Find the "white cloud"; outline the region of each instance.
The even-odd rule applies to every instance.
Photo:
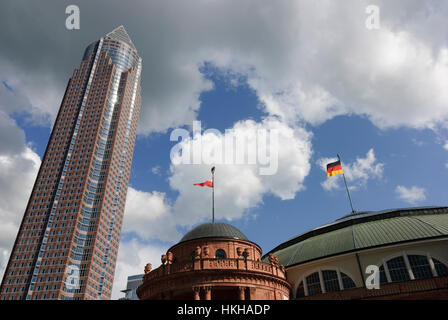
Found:
[[[342,160],[342,165],[344,173],[349,184],[349,190],[355,190],[366,185],[369,179],[382,179],[384,168],[384,163],[378,162],[375,156],[373,149],[370,149],[364,158],[357,157],[355,161],[351,163],[346,163]],[[343,183],[336,176],[327,178],[321,184],[324,189],[328,191],[339,189],[344,187]],[[316,161],[321,168],[321,169],[326,172],[326,165],[337,160],[337,158],[321,158]]]
[[[48,74],[44,73],[38,81],[32,77],[29,70],[25,70],[18,66],[2,59],[0,55],[0,69],[2,72],[0,78],[0,110],[8,114],[17,113],[24,115],[27,122],[37,125],[50,126],[53,124],[64,93],[64,86],[59,83]]]
[[[171,207],[166,198],[165,193],[155,191],[149,192],[139,191],[129,186],[126,201],[123,224],[123,232],[134,232],[142,239],[158,239],[166,241],[174,241],[180,238],[180,234],[176,230],[174,217],[171,211]]]
[[[0,132],[7,131],[7,134],[0,134],[0,141],[0,214],[0,278],[2,278],[19,226],[21,220],[23,216],[40,164],[40,158],[36,153],[24,144],[25,137],[23,131],[16,126],[13,120],[7,117],[4,113],[0,112]]]
[[[397,194],[398,198],[410,204],[414,204],[425,200],[426,198],[426,190],[423,188],[415,186],[408,188],[404,186],[398,185],[395,190],[396,194]]]
[[[294,198],[296,193],[304,188],[304,180],[310,169],[309,161],[311,154],[310,134],[302,128],[291,128],[274,118],[267,118],[260,122],[255,122],[251,120],[239,121],[232,128],[237,136],[247,136],[249,132],[257,132],[257,130],[277,130],[279,143],[277,172],[272,175],[260,175],[260,162],[253,164],[222,164],[216,163],[215,182],[215,214],[217,218],[231,220],[240,218],[252,208],[261,204],[264,195],[272,194],[283,200]],[[182,164],[176,165],[172,164],[170,169],[172,174],[169,180],[171,188],[180,193],[173,206],[177,222],[182,225],[190,225],[200,221],[210,219],[211,211],[211,189],[193,186],[194,183],[200,182],[210,179],[210,170],[211,164],[194,165]],[[219,135],[208,132],[202,134],[202,148],[209,150],[223,146],[227,133]],[[247,144],[254,147],[238,151],[246,159],[245,163],[248,163],[249,156],[254,152],[256,141]],[[183,151],[189,151],[191,138],[182,142]],[[236,153],[235,149],[231,149]]]
[[[93,14],[101,12],[102,23],[85,21],[81,30],[90,30],[80,38],[71,37],[63,30],[53,28],[59,7],[49,7],[41,18],[37,26],[30,27],[24,18],[21,26],[7,22],[34,11],[29,5],[15,9],[15,14],[0,17],[0,26],[11,43],[2,52],[1,74],[36,107],[36,112],[46,112],[54,117],[63,89],[60,84],[65,84],[71,69],[77,60],[73,48],[81,51],[86,42],[104,34],[106,26],[115,24],[115,16],[119,11],[121,21],[126,27],[143,57],[143,103],[139,132],[145,134],[191,123],[200,107],[200,94],[212,88],[212,84],[199,70],[207,61],[230,74],[244,75],[269,115],[277,115],[290,124],[305,121],[315,125],[342,114],[355,114],[368,117],[376,126],[383,128],[406,126],[416,128],[434,128],[439,125],[446,125],[448,118],[448,43],[443,29],[448,9],[447,3],[415,1],[377,1],[381,14],[381,27],[378,31],[365,29],[365,9],[371,2],[355,0],[336,3],[326,0],[316,3],[308,1],[237,1],[222,1],[202,1],[194,6],[184,1],[164,2],[155,1],[133,4],[134,11],[123,12],[121,3],[83,2],[83,7]],[[30,43],[23,38],[40,39],[51,22],[52,42],[25,51],[22,45]],[[72,60],[54,61],[55,47]],[[29,23],[36,23],[32,18]]]
[[[444,147],[444,149],[448,151],[448,141],[446,141],[446,142],[443,147]]]
[[[151,168],[151,172],[156,175],[160,175],[161,174],[160,170],[161,172],[161,167],[159,166],[154,166],[156,167]]]
[[[152,264],[153,269],[157,268],[160,264],[161,254],[166,252],[168,248],[156,246],[151,244],[140,242],[135,239],[125,242],[121,242],[118,253],[118,258],[115,273],[112,293],[111,298],[115,300],[125,296],[119,291],[126,289],[127,277],[130,276],[144,273],[144,266],[148,263]]]

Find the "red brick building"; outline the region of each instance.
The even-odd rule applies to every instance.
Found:
[[[145,268],[145,274],[142,285],[137,289],[137,294],[140,299],[162,299],[171,300],[175,299],[208,300],[289,300],[290,285],[286,280],[284,267],[272,256],[267,263],[261,261],[261,248],[256,244],[248,240],[245,235],[233,226],[223,223],[207,223],[198,226],[186,234],[179,243],[170,248],[162,257],[162,265],[153,271],[149,263]]]
[[[199,225],[188,233],[162,257],[162,265],[151,272],[151,264],[147,265],[142,285],[136,291],[140,299],[228,299],[253,300],[276,299],[309,300],[333,300],[382,299],[393,300],[448,299],[448,207],[424,207],[418,208],[397,209],[374,212],[358,212],[341,218],[332,223],[308,231],[281,244],[261,258],[261,248],[249,241],[237,228],[221,223]],[[371,272],[366,272],[369,266],[377,266],[379,289],[367,288],[366,283]]]

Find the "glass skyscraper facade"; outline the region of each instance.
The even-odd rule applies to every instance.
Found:
[[[136,275],[130,276],[127,279],[127,284],[126,289],[121,291],[121,292],[125,293],[125,297],[118,299],[121,300],[139,300],[139,299],[136,293],[137,288],[143,283],[143,280],[144,274],[140,274]]]
[[[86,48],[81,64],[74,71],[69,81],[23,218],[10,257],[0,288],[0,299],[7,300],[69,299],[110,299],[115,269],[123,216],[141,104],[140,82],[142,61],[124,27],[120,26]]]

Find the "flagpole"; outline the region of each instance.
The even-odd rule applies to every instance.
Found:
[[[211,171],[212,173],[212,223],[214,223],[214,185],[215,187],[214,180],[214,175],[215,167],[212,167]]]
[[[352,213],[355,213],[355,210],[354,210],[352,201],[349,190],[347,184],[344,172],[343,173],[342,172],[343,176],[343,177],[347,192],[350,203],[351,209],[352,209]],[[340,162],[341,162],[341,160],[339,154],[337,154],[337,156]]]

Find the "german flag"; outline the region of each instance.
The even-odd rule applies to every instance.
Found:
[[[331,177],[331,176],[339,174],[343,174],[343,172],[340,160],[337,161],[332,163],[327,164],[327,177]]]

